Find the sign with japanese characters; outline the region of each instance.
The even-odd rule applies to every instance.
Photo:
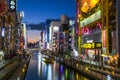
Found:
[[[81,48],[92,49],[97,49],[102,48],[102,46],[101,42],[92,43],[94,42],[90,43],[86,43],[82,45],[81,44]]]
[[[9,3],[9,5],[10,11],[15,12],[16,10],[16,0],[10,0]]]

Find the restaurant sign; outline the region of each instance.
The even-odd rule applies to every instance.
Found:
[[[102,48],[102,46],[101,42],[97,42],[95,43],[86,43],[81,45],[81,48],[92,49],[98,49]]]

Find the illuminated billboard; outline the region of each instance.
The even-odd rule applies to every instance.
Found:
[[[87,18],[80,22],[80,26],[82,27],[87,25],[100,19],[101,19],[101,10],[98,11]]]
[[[103,30],[102,33],[102,46],[105,47],[106,47],[107,44],[106,43],[107,38],[106,37],[106,30]]]
[[[82,45],[81,44],[81,48],[90,49],[101,49],[102,48],[102,44],[103,43],[99,42],[92,43],[94,42],[90,43],[86,43]]]
[[[82,4],[81,11],[87,13],[89,10],[90,9],[94,8],[99,2],[101,0],[81,0]]]
[[[2,28],[2,37],[4,37],[5,33],[5,28]]]

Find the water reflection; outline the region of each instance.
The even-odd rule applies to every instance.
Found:
[[[40,75],[41,63],[41,56],[39,51],[38,54],[38,75],[39,77],[38,78],[40,79],[40,76],[39,75]]]
[[[26,76],[26,79],[24,80],[88,80],[87,78],[80,74],[70,69],[65,66],[62,65],[55,61],[54,62],[53,64],[48,64],[42,61],[41,59],[43,55],[39,52],[35,52],[37,53],[34,53],[30,61],[30,62]]]

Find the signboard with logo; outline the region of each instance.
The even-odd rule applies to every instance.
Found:
[[[93,14],[87,18],[80,22],[80,26],[83,27],[98,20],[101,19],[101,10],[99,10],[99,11]]]
[[[107,41],[106,34],[106,30],[103,30],[102,33],[102,46],[105,47],[106,47],[106,39]]]
[[[81,48],[92,49],[101,49],[102,47],[102,46],[101,42],[98,42],[94,43],[86,43],[82,45],[81,44]]]
[[[16,12],[16,0],[9,0],[9,5],[10,11],[15,12]]]

